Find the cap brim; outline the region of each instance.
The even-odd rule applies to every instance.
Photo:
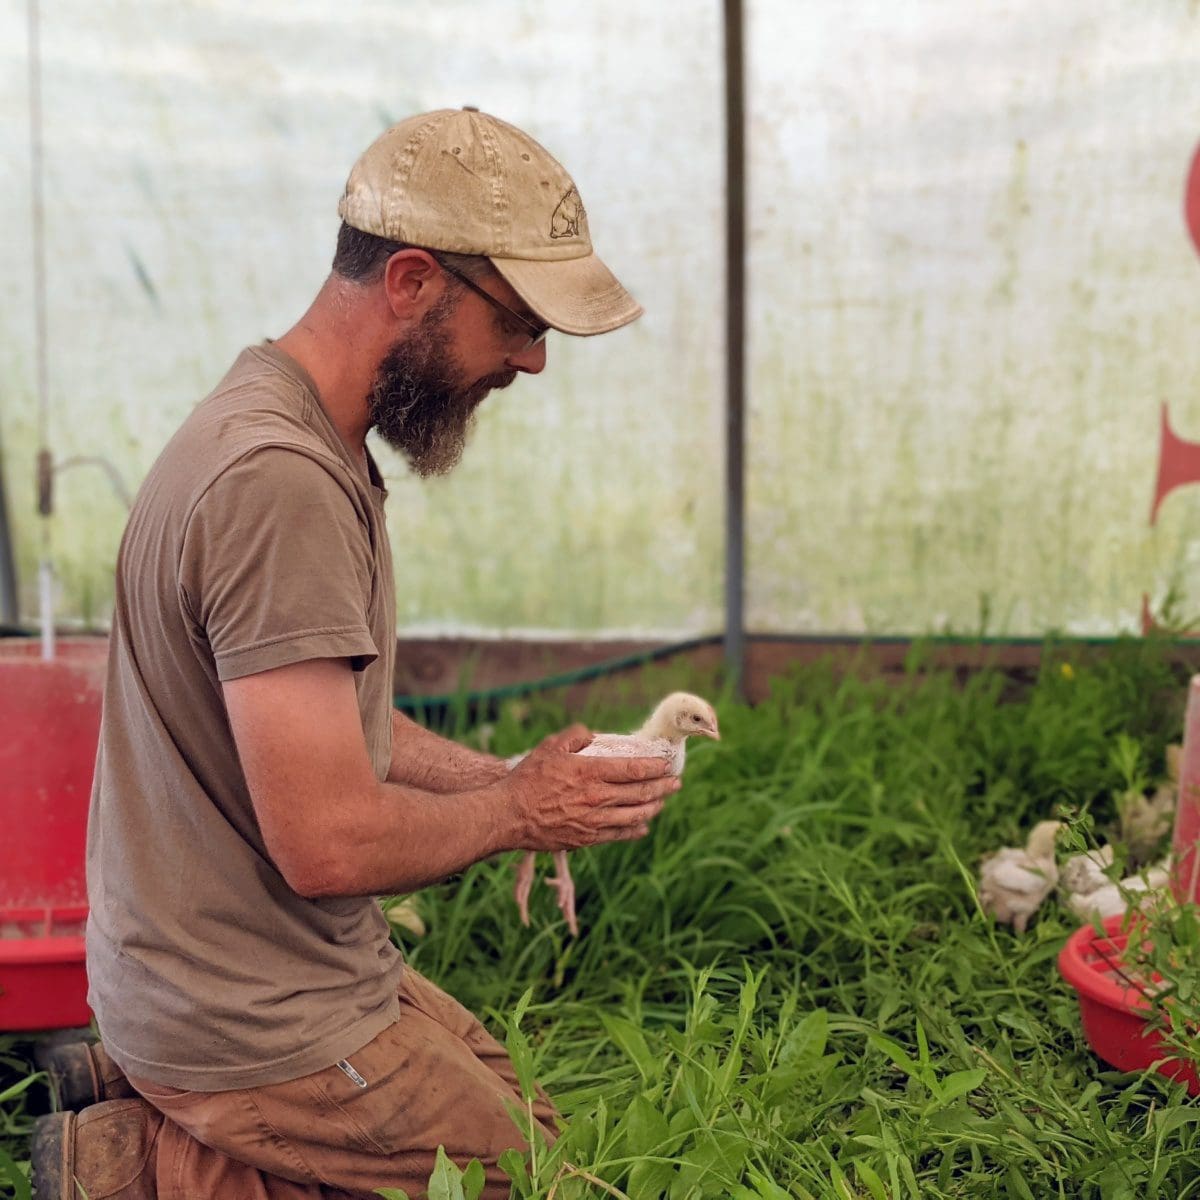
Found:
[[[625,289],[596,254],[592,253],[584,257],[552,261],[490,257],[495,269],[506,279],[537,316],[556,330],[572,335],[587,336],[609,332],[630,323],[643,313],[642,307]]]

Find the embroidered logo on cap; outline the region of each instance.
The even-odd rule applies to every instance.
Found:
[[[586,218],[586,213],[580,196],[573,186],[562,198],[551,216],[550,236],[553,240],[580,236],[581,225]]]

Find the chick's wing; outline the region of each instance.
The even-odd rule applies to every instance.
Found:
[[[596,734],[591,742],[579,754],[609,757],[653,757],[671,759],[676,749],[666,738],[649,738],[635,734],[603,734]]]

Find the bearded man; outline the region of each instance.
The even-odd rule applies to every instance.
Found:
[[[548,739],[515,769],[425,732],[391,708],[396,612],[382,479],[364,441],[372,426],[423,476],[446,472],[459,460],[473,412],[490,392],[545,367],[547,330],[596,335],[628,323],[642,311],[592,252],[582,202],[565,170],[528,135],[475,109],[422,114],[387,130],[354,166],[345,189],[334,269],[306,314],[280,339],[247,349],[165,448],[141,489],[121,545],[103,721],[88,836],[90,998],[103,1042],[50,1052],[67,1111],[40,1120],[32,1163],[39,1200],[164,1197],[245,1200],[368,1195],[378,1187],[423,1191],[440,1144],[458,1162],[477,1156],[486,1167],[488,1196],[509,1194],[498,1156],[526,1144],[510,1113],[519,1091],[507,1054],[472,1015],[401,961],[374,895],[412,892],[504,850],[563,850],[641,836],[677,784],[662,761],[576,756],[591,735],[577,726]],[[554,1113],[544,1096],[534,1107],[540,1136],[554,1137]]]

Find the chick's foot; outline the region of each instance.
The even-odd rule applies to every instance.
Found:
[[[562,912],[572,936],[578,936],[578,925],[575,908],[575,889],[568,862],[567,852],[559,851],[554,854],[555,875],[547,880],[547,885],[558,893],[558,906]]]
[[[522,924],[526,926],[530,925],[528,906],[529,898],[532,886],[535,866],[535,856],[534,852],[527,852],[518,862],[516,866],[516,880],[514,890],[514,896],[517,903]]]

